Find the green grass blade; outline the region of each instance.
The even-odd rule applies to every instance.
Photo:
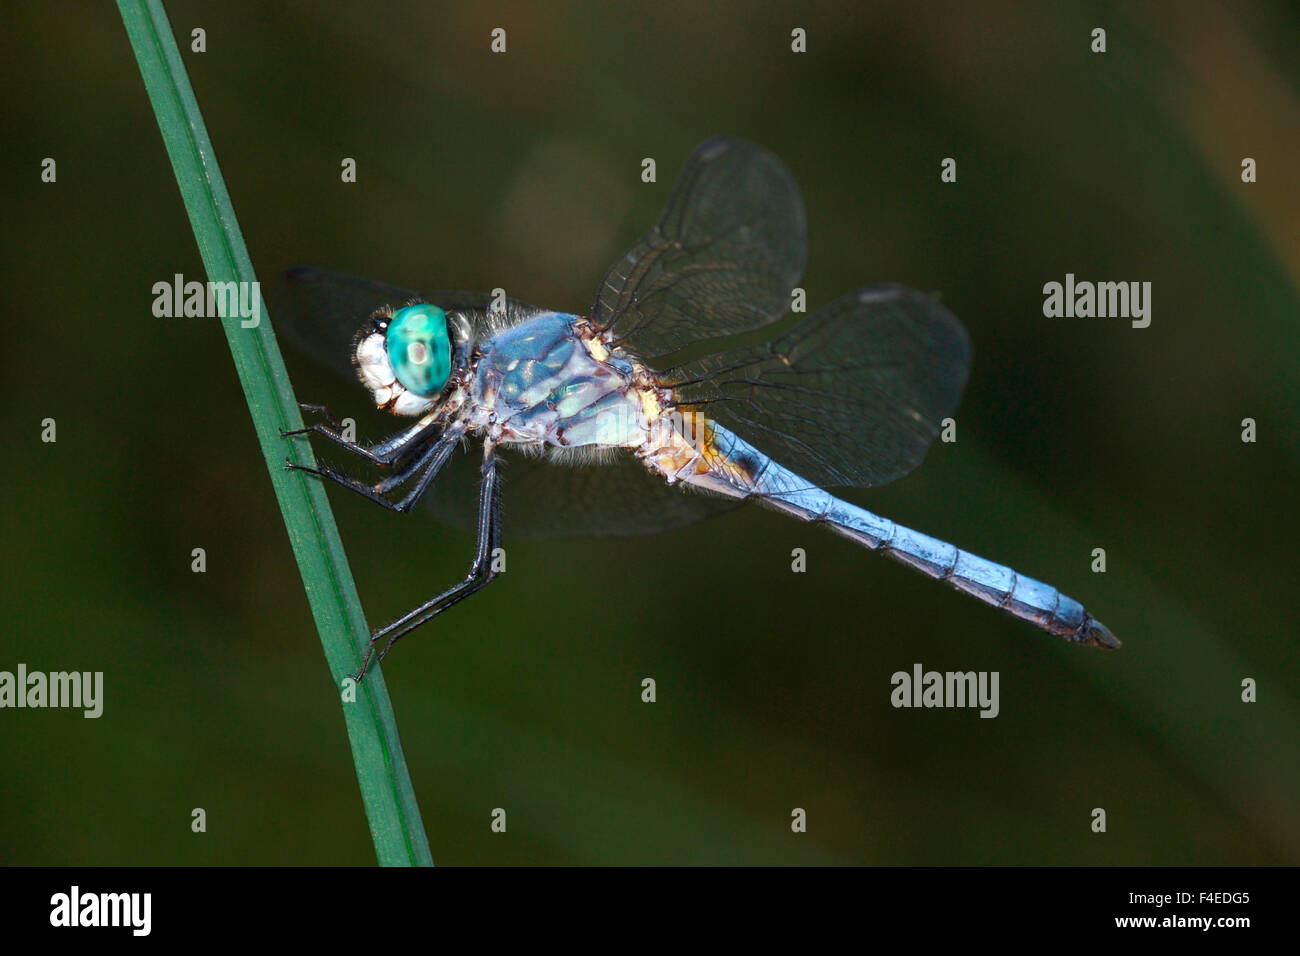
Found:
[[[285,443],[278,430],[302,427],[299,411],[268,319],[264,312],[259,326],[244,329],[238,316],[221,319],[295,555],[329,667],[337,687],[360,666],[359,648],[368,636],[368,628],[328,502],[320,482],[282,468],[287,452],[306,465],[315,463],[307,442]],[[253,283],[255,276],[195,98],[160,0],[117,0],[198,243],[209,281]],[[342,705],[358,780],[377,857],[382,865],[432,865],[432,860],[405,763],[389,698],[379,668],[372,668],[352,703]]]

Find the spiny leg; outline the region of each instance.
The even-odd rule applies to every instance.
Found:
[[[336,430],[340,427],[340,424],[326,405],[300,402],[298,404],[300,411],[314,413],[322,415],[328,424]]]
[[[287,470],[301,470],[330,480],[372,501],[398,513],[407,513],[421,498],[459,443],[462,433],[458,430],[449,434],[445,434],[425,449],[411,465],[373,485],[368,485],[357,479],[337,471],[323,463],[317,468],[296,464],[286,459],[285,466]],[[403,484],[423,469],[423,474],[413,489],[398,502],[389,501],[384,495]]]
[[[281,437],[286,438],[313,434],[322,436],[334,444],[381,467],[391,467],[414,454],[422,444],[421,439],[439,428],[438,424],[421,422],[369,447],[348,440],[338,433],[339,424],[333,417],[326,406],[300,403],[302,410],[322,413],[326,418],[329,425],[317,423],[294,430],[280,430]]]
[[[475,554],[469,571],[464,580],[373,633],[370,638],[370,645],[361,669],[353,678],[358,682],[362,681],[373,659],[381,661],[400,638],[491,583],[498,574],[491,568],[492,554],[500,545],[500,505],[495,453],[489,446],[485,451],[481,482]],[[388,639],[376,656],[377,641]]]

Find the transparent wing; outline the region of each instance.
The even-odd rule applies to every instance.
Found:
[[[288,270],[267,289],[267,299],[274,328],[296,350],[324,366],[355,380],[351,355],[354,336],[368,317],[379,308],[386,306],[397,308],[415,299],[435,304],[446,310],[460,310],[478,321],[492,305],[491,293],[447,290],[420,292],[321,268],[301,267]],[[506,324],[512,324],[542,310],[515,299],[507,298],[504,303]]]
[[[775,321],[787,313],[791,292],[800,280],[806,257],[806,227],[802,200],[795,180],[776,157],[757,146],[735,138],[715,137],[698,146],[685,166],[657,226],[638,241],[606,274],[592,309],[592,321],[647,359],[667,354],[695,341],[753,330]]]
[[[603,464],[573,466],[515,452],[506,447],[498,449],[501,484],[502,531],[504,536],[548,539],[641,536],[681,527],[734,508],[742,502],[669,486],[627,454]],[[474,530],[477,512],[480,452],[476,445],[449,462],[428,496],[428,510],[440,521],[465,530]]]
[[[897,285],[866,287],[830,303],[770,342],[710,355],[662,373],[680,404],[694,406],[801,476],[824,487],[880,485],[901,477],[921,462],[943,419],[955,408],[967,378],[971,351],[968,335],[958,320],[932,297]]]

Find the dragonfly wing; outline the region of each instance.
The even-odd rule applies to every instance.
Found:
[[[881,485],[900,477],[919,464],[944,419],[954,410],[968,375],[971,351],[968,335],[956,317],[928,295],[896,285],[864,287],[829,304],[769,342],[709,355],[661,373],[680,405],[696,407],[802,477],[825,487]]]
[[[592,320],[599,328],[612,330],[616,339],[647,358],[669,354],[694,341],[751,331],[776,321],[787,313],[791,292],[801,278],[806,257],[806,228],[803,204],[796,181],[775,155],[738,138],[714,137],[697,147],[680,175],[671,198],[655,228],[641,238],[606,274],[592,309]]]
[[[367,318],[381,307],[399,308],[414,300],[432,303],[448,311],[466,312],[477,325],[494,305],[492,293],[451,290],[420,292],[316,267],[298,267],[287,271],[268,289],[268,300],[275,329],[300,353],[354,381],[356,377],[352,365],[353,338]],[[542,310],[515,299],[505,298],[502,304],[504,324],[513,324]]]
[[[671,487],[624,452],[607,463],[573,466],[518,452],[499,446],[503,536],[547,539],[641,536],[681,527],[736,507],[741,502],[686,489]],[[465,530],[474,530],[477,515],[480,454],[476,446],[449,462],[428,495],[428,510],[440,521]]]

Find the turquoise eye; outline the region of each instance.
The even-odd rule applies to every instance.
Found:
[[[445,311],[435,305],[421,304],[396,310],[388,325],[386,335],[386,348],[397,380],[406,389],[421,397],[430,397],[440,392],[446,384],[450,373],[451,357],[451,345]]]

